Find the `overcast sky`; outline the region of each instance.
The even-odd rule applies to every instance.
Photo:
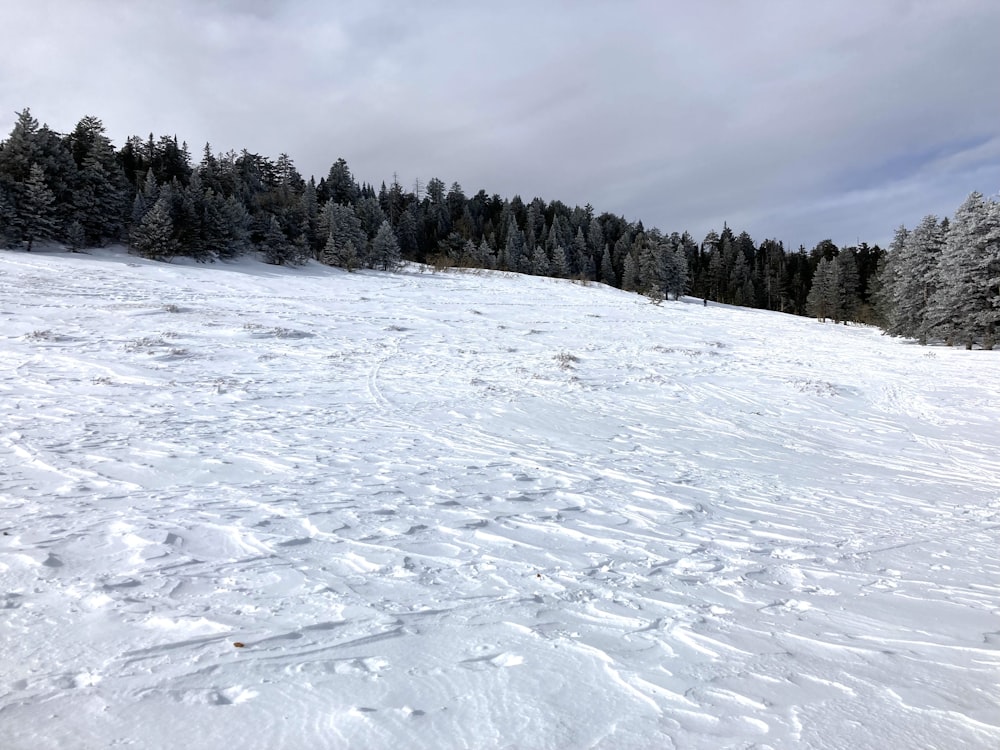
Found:
[[[475,191],[584,204],[668,231],[690,230],[698,239],[725,223],[760,240],[774,236],[792,249],[831,237],[839,246],[864,241],[885,244],[898,224],[914,225],[926,214],[950,215],[972,189],[991,196],[1000,188],[1000,1],[996,0],[704,0],[544,0],[492,2],[465,0],[286,0],[3,0],[0,14],[0,138],[9,135],[16,112],[28,106],[39,120],[64,133],[88,113],[101,118],[117,147],[130,135],[170,134],[188,142],[196,162],[206,141],[216,152],[243,148],[275,158],[286,151],[304,175],[325,176],[334,159],[343,156],[360,182],[390,182],[395,172],[405,186],[434,177]]]

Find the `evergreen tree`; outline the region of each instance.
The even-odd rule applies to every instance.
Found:
[[[26,250],[30,252],[35,242],[54,239],[56,234],[55,198],[45,181],[45,176],[41,167],[36,164],[31,166],[28,180],[24,187],[23,195],[19,207],[18,216],[22,237],[26,244]]]
[[[621,288],[626,291],[639,291],[640,273],[640,268],[639,263],[634,254],[630,252],[625,255],[623,263],[623,270]]]
[[[603,247],[601,255],[600,278],[602,282],[611,286],[617,286],[618,283],[612,263],[611,250],[606,243]]]
[[[364,251],[367,241],[360,221],[351,206],[337,203],[331,198],[324,209],[322,222],[327,228],[327,240],[320,259],[324,264],[340,266],[353,271],[364,262]]]
[[[172,215],[174,223],[174,234],[178,244],[179,252],[203,263],[213,258],[205,242],[205,225],[206,203],[205,193],[199,172],[195,171],[190,174],[188,185],[182,187],[174,180],[171,187],[174,200]]]
[[[666,296],[672,296],[676,300],[686,293],[689,279],[687,258],[684,248],[679,245],[675,247],[665,243],[663,252],[661,268],[663,273],[663,289]]]
[[[417,223],[414,218],[412,211],[408,210],[404,210],[400,216],[398,225],[396,228],[396,234],[402,256],[412,260],[418,260],[418,252]]]
[[[67,139],[77,170],[72,183],[72,205],[75,221],[81,225],[85,234],[85,242],[94,245],[119,239],[123,233],[128,203],[129,186],[115,153],[113,146],[105,134],[103,123],[96,117],[89,116],[81,119]]]
[[[973,192],[958,209],[948,227],[937,275],[937,285],[930,303],[926,326],[929,331],[942,334],[949,340],[953,338],[965,344],[970,350],[977,340],[982,342],[986,348],[992,348],[995,342],[997,325],[1000,321],[1000,309],[997,305],[997,244],[1000,233],[995,204],[988,203],[979,192]]]
[[[398,269],[401,262],[400,248],[394,232],[388,220],[383,220],[382,224],[377,233],[373,243],[373,251],[376,267],[384,271],[392,271]]]
[[[606,283],[613,283],[608,281],[603,272],[603,262],[605,251],[605,241],[603,229],[599,220],[595,217],[591,217],[587,226],[586,238],[587,242],[587,253],[595,268],[595,277],[597,276],[597,272],[600,268],[600,280]]]
[[[519,228],[514,217],[512,215],[509,220],[505,245],[500,257],[500,269],[506,271],[512,271],[516,272],[522,270],[522,256],[525,246],[525,239],[523,234]]]
[[[859,278],[854,248],[845,248],[839,252],[834,261],[837,268],[837,283],[836,318],[845,322],[856,320],[860,303],[859,292]]]
[[[484,237],[476,248],[474,256],[474,262],[477,268],[490,269],[495,268],[496,261],[494,252],[487,239]]]
[[[319,233],[319,207],[315,180],[311,177],[305,185],[299,200],[299,211],[302,217],[300,233],[309,252],[310,257],[316,258],[321,247],[321,237]]]
[[[730,293],[726,295],[727,299],[737,305],[744,306],[753,305],[752,282],[750,286],[750,293],[747,295],[747,285],[750,280],[750,270],[745,259],[745,255],[737,249],[734,253],[734,260],[729,274],[728,285]]]
[[[944,321],[929,321],[927,315],[930,301],[936,288],[938,266],[944,242],[943,230],[936,216],[926,216],[916,228],[907,235],[902,254],[898,259],[897,279],[893,287],[894,325],[889,331],[893,335],[919,338],[920,343],[926,343],[929,330],[939,325],[945,325]]]
[[[83,225],[78,221],[74,220],[66,230],[66,240],[72,252],[78,252],[87,245],[87,237]]]
[[[171,197],[169,189],[165,189],[150,210],[143,218],[139,225],[133,228],[130,237],[131,245],[141,257],[154,260],[169,261],[177,252],[177,244],[173,237],[173,223],[171,217]]]
[[[877,290],[873,294],[873,299],[876,312],[876,316],[884,330],[890,333],[898,326],[897,313],[894,302],[901,280],[900,273],[901,261],[909,235],[909,231],[906,227],[901,225],[896,230],[878,274]]]
[[[223,259],[233,259],[247,251],[250,245],[250,230],[251,218],[245,206],[234,196],[230,196],[225,201],[223,215],[226,234],[226,240],[222,249],[218,250],[218,258]]]
[[[577,270],[577,274],[586,279],[590,280],[594,280],[593,261],[590,255],[582,227],[578,227],[571,245],[567,252],[569,256],[569,264]]]
[[[822,322],[831,317],[837,322],[838,308],[839,273],[837,265],[825,257],[821,257],[818,264],[807,299],[807,312]]]
[[[344,158],[338,158],[331,167],[325,182],[326,198],[338,204],[353,206],[360,196],[360,189],[351,172]]]
[[[218,195],[209,187],[204,192],[202,200],[201,233],[202,248],[207,258],[223,258],[230,257],[229,246],[231,230],[225,199]],[[192,182],[195,174],[201,175],[197,172],[192,175]]]
[[[297,265],[299,261],[299,252],[288,239],[282,230],[281,225],[276,216],[272,214],[268,219],[266,232],[260,246],[260,251],[265,262],[274,265]]]
[[[355,210],[367,239],[373,239],[380,229],[382,224],[386,221],[386,217],[379,204],[377,198],[366,196],[358,199]]]
[[[0,181],[0,247],[9,247],[16,243],[19,236],[16,225],[16,210],[11,192],[7,185]]]
[[[17,114],[17,120],[8,138],[0,144],[0,181],[10,186],[20,186],[28,182],[32,165],[39,165],[42,157],[42,146],[38,120],[32,116],[27,108]],[[20,197],[19,191],[15,188],[15,199]]]
[[[530,274],[538,276],[548,276],[550,271],[550,264],[544,247],[541,243],[537,243],[531,252],[530,259]],[[559,247],[555,252],[561,253],[563,248]]]
[[[638,267],[638,277],[636,283],[636,289],[647,294],[663,294],[663,280],[662,255],[659,243],[659,232],[647,234],[643,233],[637,236],[633,249],[633,253],[637,259]]]

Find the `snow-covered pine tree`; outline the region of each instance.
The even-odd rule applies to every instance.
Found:
[[[141,257],[154,260],[169,261],[177,252],[177,244],[173,237],[173,222],[171,216],[171,197],[169,189],[164,189],[153,206],[142,219],[138,226],[133,227],[130,237],[131,245]]]
[[[541,276],[548,276],[550,272],[550,266],[544,245],[541,243],[536,243],[530,255],[530,271],[532,275]],[[561,251],[561,246],[554,251],[554,257],[557,252]]]
[[[399,245],[394,232],[388,220],[383,220],[373,242],[373,254],[376,267],[384,271],[396,270],[401,262],[401,255]]]
[[[663,257],[664,281],[665,294],[672,296],[675,300],[686,293],[689,280],[687,259],[683,246],[668,246]]]
[[[474,263],[477,268],[490,269],[495,267],[495,256],[485,236],[476,248],[474,255]]]
[[[834,262],[822,256],[817,266],[807,298],[806,305],[808,314],[822,321],[831,318],[838,323],[837,312],[839,276],[837,267]]]
[[[632,252],[628,252],[625,256],[623,264],[623,268],[621,288],[626,291],[637,291],[639,287],[639,263]]]
[[[928,307],[927,331],[964,344],[969,350],[977,340],[990,349],[994,345],[997,326],[1000,321],[1000,309],[995,304],[997,292],[995,283],[991,283],[992,276],[996,274],[995,259],[997,237],[1000,229],[997,225],[995,206],[986,201],[981,193],[973,191],[957,210],[948,227],[938,268],[936,289]]]
[[[928,306],[933,295],[937,281],[937,270],[944,241],[941,224],[935,215],[927,215],[913,231],[907,234],[902,253],[898,256],[892,303],[894,314],[894,322],[888,333],[908,337],[917,337],[922,344],[926,343],[929,329],[935,327],[936,322],[927,320]]]
[[[339,266],[354,271],[364,261],[363,252],[367,245],[367,240],[360,221],[351,206],[338,203],[331,199],[325,206],[321,223],[327,228],[327,238],[320,259],[324,264]]]
[[[550,274],[555,277],[562,278],[578,278],[580,274],[579,270],[574,272],[574,264],[572,260],[573,252],[569,250],[563,245],[559,244],[552,250],[552,262],[550,266]]]
[[[82,224],[75,219],[66,229],[66,241],[69,246],[71,251],[78,252],[87,245],[87,238],[85,230]]]
[[[650,294],[662,299],[663,291],[663,285],[662,253],[660,246],[662,238],[659,232],[653,230],[648,233],[643,233],[638,236],[633,247],[638,263],[638,278],[636,284],[636,289],[646,294]]]
[[[896,230],[892,241],[886,253],[878,275],[877,291],[873,297],[877,316],[881,320],[883,330],[892,335],[896,335],[893,330],[897,327],[898,315],[895,303],[898,288],[901,283],[901,277],[900,270],[905,249],[909,234],[909,230],[901,224]]]

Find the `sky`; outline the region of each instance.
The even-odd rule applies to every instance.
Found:
[[[465,190],[591,206],[668,232],[689,230],[697,239],[724,226],[808,249],[827,237],[842,246],[864,241],[886,245],[898,225],[914,226],[925,214],[950,215],[973,189],[992,196],[1000,189],[1000,4],[994,0],[841,0],[823,3],[788,1],[559,0],[480,3],[456,0],[405,1],[273,0],[34,0],[0,7],[0,138],[9,135],[17,112],[26,108],[56,131],[67,132],[85,115],[98,116],[117,147],[130,135],[171,134],[188,143],[196,161],[207,141],[215,152],[245,149],[274,158],[286,152],[304,176],[324,177],[335,159],[345,157],[358,182],[390,183],[394,175],[408,188],[436,177]]]

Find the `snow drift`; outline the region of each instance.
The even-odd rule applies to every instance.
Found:
[[[340,748],[983,748],[1000,746],[1000,405],[997,355],[918,346],[859,327],[834,326],[767,312],[648,300],[598,285],[495,274],[345,273],[317,266],[289,270],[248,262],[223,266],[163,265],[101,250],[90,256],[0,253],[0,642],[5,662],[0,714],[5,748]]]

